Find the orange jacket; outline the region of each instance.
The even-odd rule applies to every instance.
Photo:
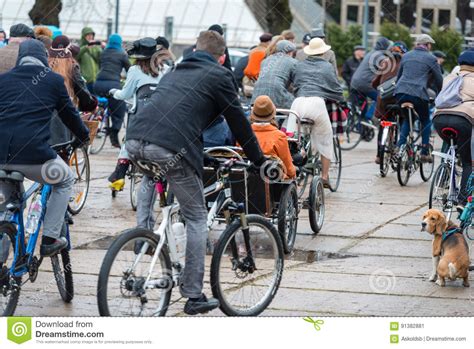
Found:
[[[266,47],[262,46],[257,46],[256,48],[252,50],[249,54],[249,58],[248,63],[244,71],[245,76],[252,80],[257,80],[260,72],[261,62],[265,59]]]
[[[293,164],[286,135],[273,125],[265,123],[264,124],[252,123],[252,128],[257,138],[263,153],[268,156],[273,156],[279,158],[283,162],[286,178],[294,178],[296,175],[296,170]]]

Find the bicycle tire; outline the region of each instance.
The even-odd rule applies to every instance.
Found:
[[[432,156],[432,162],[430,163],[426,162],[426,163],[421,162],[420,165],[420,174],[423,181],[425,182],[429,181],[432,176],[434,172],[435,166],[435,160]],[[433,150],[433,146],[429,143],[429,154],[431,155]]]
[[[77,148],[76,152],[81,151],[83,156],[85,167],[85,189],[81,194],[79,204],[75,207],[72,206],[70,201],[68,204],[68,210],[72,215],[76,215],[80,213],[84,207],[87,199],[90,186],[90,181],[91,171],[90,162],[87,149],[87,147]],[[83,174],[77,174],[77,166],[73,172],[78,176],[82,177]],[[79,179],[75,178],[74,187]],[[72,198],[73,202],[76,200],[73,196]],[[77,154],[76,157],[77,162]]]
[[[449,192],[449,189],[450,165],[443,161],[436,170],[430,185],[429,204],[429,208],[437,208],[444,212],[445,208],[446,202],[443,202],[441,206],[435,207],[434,200],[435,191],[441,187]],[[443,200],[448,200],[447,196]]]
[[[13,316],[19,301],[20,293],[21,292],[22,276],[14,278],[15,283],[21,286],[11,291],[9,298],[6,303],[6,305],[2,312],[2,316]],[[0,234],[6,234],[9,240],[10,248],[14,247],[16,242],[16,236],[17,230],[13,224],[4,222],[5,223],[0,223]],[[0,263],[0,273],[3,269],[3,263]],[[3,292],[0,292],[0,297],[3,297]],[[11,266],[8,265],[8,270]],[[0,245],[1,249],[3,245]]]
[[[384,144],[381,145],[380,158],[380,173],[381,177],[386,177],[388,173],[390,168],[390,164],[391,152],[393,147],[391,147],[392,134],[393,132],[392,127],[390,127],[387,137]]]
[[[329,172],[329,188],[331,192],[336,192],[340,184],[342,171],[342,153],[338,137],[333,137],[333,144],[335,160],[331,162]],[[332,174],[336,172],[336,178],[334,181]]]
[[[104,257],[100,270],[97,287],[97,302],[100,316],[111,316],[107,295],[108,295],[108,283],[111,270],[116,257],[125,245],[133,240],[141,239],[145,239],[153,243],[155,248],[158,244],[160,238],[153,231],[141,228],[134,228],[123,232],[113,241]],[[165,244],[162,249],[158,260],[162,265],[168,276],[171,278],[171,273],[172,267],[170,258]],[[171,287],[165,291],[163,299],[163,307],[158,314],[160,316],[165,316],[170,303],[172,289]]]
[[[130,177],[130,201],[133,211],[137,211],[138,196],[138,192],[140,189],[140,185],[142,178],[140,174],[136,172],[134,168],[131,170],[132,173]]]
[[[311,229],[316,236],[319,233],[323,227],[325,214],[325,204],[324,187],[322,181],[320,177],[314,177],[311,184],[309,193],[308,206],[308,213],[310,224]]]
[[[74,297],[74,290],[73,275],[69,253],[68,249],[63,249],[57,254],[51,257],[51,262],[54,275],[59,292],[61,297],[65,303],[70,303]]]
[[[220,301],[220,308],[223,313],[230,316],[256,316],[263,312],[272,301],[278,290],[281,280],[284,267],[284,256],[283,245],[280,235],[273,225],[268,220],[261,216],[255,215],[247,215],[248,226],[257,226],[265,230],[271,238],[277,253],[275,264],[275,270],[273,270],[273,282],[271,287],[265,294],[265,298],[253,307],[248,310],[241,310],[234,307],[227,301],[225,296],[230,293],[222,289],[220,274],[219,272],[221,264],[221,257],[226,256],[226,249],[233,238],[235,242],[235,236],[241,227],[241,223],[239,219],[234,220],[224,231],[217,242],[211,262],[211,271],[210,275],[212,292],[214,297]],[[248,281],[243,282],[248,286]],[[257,266],[255,270],[259,270]]]
[[[108,132],[110,124],[109,117],[104,115],[104,112],[102,112],[102,119],[100,122],[98,130],[95,138],[90,146],[90,153],[94,155],[96,155],[100,153],[100,152],[104,147],[108,136]]]
[[[407,146],[402,146],[402,148],[400,151],[400,155],[397,166],[397,177],[398,181],[401,186],[406,186],[410,177],[409,159],[409,155]],[[402,173],[405,172],[405,174]]]
[[[341,149],[347,151],[354,149],[361,142],[363,134],[362,133],[362,126],[360,123],[360,115],[355,116],[353,111],[351,112],[348,119],[348,123],[344,132],[344,140],[341,144]]]
[[[280,199],[280,204],[278,208],[278,230],[281,236],[285,253],[290,254],[292,251],[295,243],[297,231],[298,221],[298,196],[297,189],[295,184],[291,184],[283,193]],[[289,211],[293,213],[288,213]],[[287,218],[290,217],[290,220]]]

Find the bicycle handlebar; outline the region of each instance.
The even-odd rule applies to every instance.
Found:
[[[58,151],[66,149],[74,144],[75,140],[71,140],[71,141],[66,142],[53,145],[51,145],[51,148],[56,151]]]

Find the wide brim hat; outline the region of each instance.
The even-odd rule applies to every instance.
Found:
[[[326,44],[321,38],[312,38],[310,42],[304,49],[304,53],[309,56],[316,55],[320,55],[325,53],[331,49],[331,46]]]
[[[132,48],[128,51],[129,57],[136,59],[147,59],[152,57],[157,51],[157,44],[156,40],[150,37],[146,37],[135,41],[134,40]]]
[[[264,95],[260,95],[262,96],[257,97],[254,103],[251,114],[251,120],[263,122],[269,122],[275,118],[276,114],[276,108],[270,97]]]

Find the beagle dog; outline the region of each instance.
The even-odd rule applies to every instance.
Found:
[[[433,270],[429,280],[433,282],[435,281],[439,286],[444,287],[446,278],[453,280],[459,278],[463,278],[463,287],[469,287],[469,267],[470,263],[468,246],[460,228],[450,221],[448,222],[444,213],[436,209],[430,209],[424,213],[421,225],[423,230],[433,235],[433,251],[432,256],[433,266]]]

